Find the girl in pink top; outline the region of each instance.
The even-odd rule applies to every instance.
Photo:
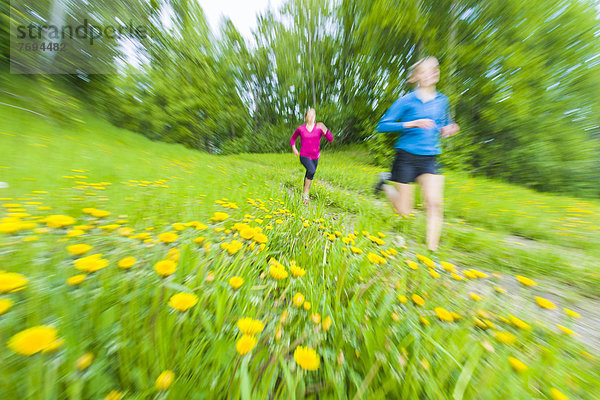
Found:
[[[320,122],[315,124],[316,113],[314,109],[310,107],[305,116],[306,124],[299,126],[295,131],[290,140],[290,143],[295,156],[299,156],[300,161],[306,169],[306,172],[304,180],[303,197],[304,204],[307,204],[309,200],[309,190],[317,167],[320,154],[320,140],[323,135],[331,143],[334,140],[332,134],[323,123]],[[295,144],[298,136],[301,138],[301,148],[299,153]]]

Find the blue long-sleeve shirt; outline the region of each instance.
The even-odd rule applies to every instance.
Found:
[[[400,133],[394,147],[413,154],[422,155],[436,155],[441,154],[440,137],[440,133],[441,127],[452,124],[452,122],[449,111],[449,99],[439,91],[433,100],[424,102],[417,97],[415,91],[411,91],[394,102],[393,104],[382,117],[377,126],[377,132],[396,132]],[[404,128],[402,123],[418,119],[432,119],[435,123],[435,127],[429,129],[419,128]]]

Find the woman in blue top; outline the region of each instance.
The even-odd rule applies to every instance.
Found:
[[[427,219],[426,243],[429,250],[434,252],[438,248],[443,218],[443,188],[444,180],[436,157],[441,154],[440,139],[456,134],[459,130],[458,125],[452,122],[449,113],[449,102],[447,97],[435,89],[440,76],[438,60],[432,56],[421,60],[412,67],[408,82],[417,84],[417,88],[395,101],[378,123],[377,128],[378,132],[396,132],[400,134],[395,144],[396,154],[391,174],[382,174],[381,179],[376,186],[376,191],[384,191],[398,213],[405,216],[413,212],[414,194],[412,182],[416,182],[421,186],[424,197]],[[394,182],[394,186],[385,184],[385,179]]]

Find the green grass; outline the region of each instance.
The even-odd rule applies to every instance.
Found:
[[[117,389],[128,398],[304,398],[417,398],[492,399],[549,398],[552,386],[573,398],[593,398],[598,395],[600,363],[586,352],[596,352],[581,340],[557,333],[555,322],[579,330],[576,322],[548,311],[528,312],[548,281],[566,291],[597,297],[600,212],[599,203],[537,193],[506,184],[448,172],[445,196],[446,217],[441,254],[461,268],[524,275],[540,281],[540,288],[509,287],[514,278],[493,276],[467,283],[454,280],[438,265],[439,278],[433,278],[423,263],[413,272],[403,260],[423,251],[424,217],[420,205],[414,219],[402,221],[370,191],[379,168],[368,165],[369,155],[359,150],[323,154],[310,207],[302,207],[298,192],[303,172],[292,154],[247,154],[223,157],[211,156],[176,145],[153,142],[84,113],[82,127],[71,128],[0,105],[0,180],[10,183],[10,189],[0,189],[1,204],[19,203],[19,207],[4,206],[0,212],[3,219],[25,210],[22,220],[38,222],[38,227],[0,236],[0,270],[21,273],[29,280],[24,290],[0,295],[15,302],[0,318],[0,398],[63,399],[98,399]],[[15,333],[36,325],[53,325],[64,342],[57,351],[27,356],[16,354],[5,345]],[[108,267],[91,274],[77,288],[65,284],[66,279],[78,273],[66,248],[75,243],[87,243],[108,262]],[[258,318],[266,324],[250,354],[241,357],[234,347],[240,336],[236,323],[242,317]],[[80,237],[67,237],[68,228],[44,230],[44,218],[54,213],[75,217],[77,225],[95,225]],[[316,349],[321,363],[318,371],[304,371],[294,362],[293,353],[298,344]],[[307,271],[305,276],[277,281],[270,277],[268,261],[273,256],[289,271],[292,259]],[[236,235],[233,225],[245,221],[249,226],[261,228],[269,239],[264,249]],[[166,278],[158,277],[153,266],[174,247],[180,251],[176,273]],[[183,314],[170,308],[167,300],[178,291],[196,294],[199,303]],[[197,221],[207,225],[203,230],[188,226],[171,245],[155,241],[160,233],[174,230],[173,224]],[[158,393],[153,382],[163,370],[174,370],[175,380],[167,392]],[[509,308],[505,295],[488,289],[498,285],[508,286],[523,308]],[[435,306],[459,313],[462,319],[451,323],[439,321],[434,313]],[[369,261],[366,254],[392,250],[399,252],[380,266]],[[532,330],[521,330],[502,321],[511,313],[530,323]],[[74,361],[88,351],[95,357],[88,369],[77,372]],[[512,346],[498,342],[493,331],[511,331],[518,339]],[[149,243],[120,234],[124,227],[152,235]],[[474,319],[481,308],[489,313],[489,329],[476,328]],[[330,331],[310,320],[312,312],[333,318]],[[397,295],[423,295],[426,305],[402,304]],[[509,355],[528,364],[528,371],[518,375],[508,364]],[[294,293],[302,293],[311,305],[310,312],[291,304]],[[131,255],[138,261],[130,271],[117,268],[118,260]],[[244,247],[232,256],[220,246],[239,239]],[[109,217],[95,218],[82,211],[90,207],[110,211]],[[386,234],[383,245],[374,244],[362,231]],[[399,232],[408,240],[406,249],[392,246],[392,238]],[[233,290],[227,281],[235,275],[245,279],[239,291]],[[229,213],[229,219],[214,223],[209,219],[217,211]],[[354,255],[347,243],[356,231],[354,245],[364,251]],[[469,299],[470,290],[483,294],[480,303]],[[218,201],[235,203],[238,208],[224,208]],[[201,247],[192,241],[199,236],[207,238]],[[113,223],[121,226],[114,230],[98,229]],[[215,281],[205,280],[211,270]]]

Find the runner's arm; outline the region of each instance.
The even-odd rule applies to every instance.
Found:
[[[406,128],[403,121],[400,120],[405,112],[406,108],[406,102],[404,97],[401,97],[393,103],[391,107],[385,113],[377,125],[376,130],[379,132],[401,132]]]
[[[293,147],[295,147],[295,143],[297,138],[300,134],[300,128],[297,128],[291,137],[290,141],[290,145]]]

